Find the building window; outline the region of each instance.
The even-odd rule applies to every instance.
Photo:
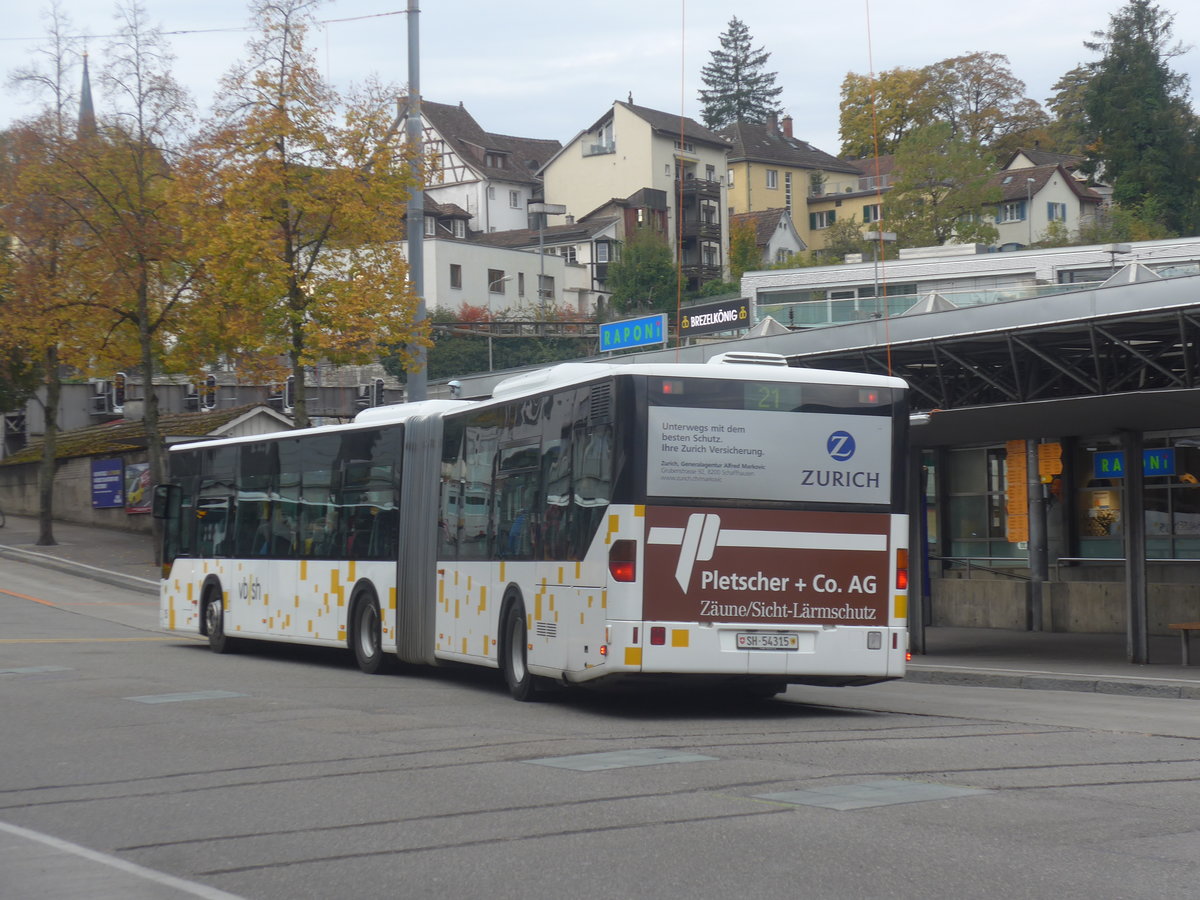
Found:
[[[729,188],[734,188],[734,170],[729,169],[727,173],[727,178]]]
[[[781,247],[776,250],[775,255],[775,263],[781,263],[786,262],[791,253],[785,248]]]
[[[793,177],[791,172],[785,172],[785,207],[789,214],[792,212],[792,181]]]
[[[595,246],[595,259],[597,263],[609,263],[609,244],[606,242],[597,242]]]
[[[518,283],[518,298],[525,298],[525,277],[524,273],[519,273],[517,277]]]
[[[506,168],[506,159],[504,154],[494,153],[489,152],[485,154],[485,164],[490,167],[502,169]]]
[[[574,245],[569,245],[561,248],[561,255],[570,263],[577,263],[577,247]]]
[[[452,221],[453,234],[456,238],[465,238],[466,234],[466,224],[464,220],[456,219]]]
[[[1065,222],[1067,217],[1067,205],[1063,203],[1048,202],[1047,205],[1047,215],[1048,221],[1052,221]]]
[[[487,198],[490,200],[494,200],[496,195],[495,192],[495,188],[492,184],[487,187]]]
[[[450,287],[453,289],[462,289],[462,266],[458,264],[450,264]]]
[[[711,182],[716,181],[716,171],[715,166],[711,165],[706,165],[706,180]]]
[[[1001,205],[1000,212],[1000,222],[1003,223],[1024,221],[1025,217],[1025,201],[1023,200],[1005,202]]]
[[[505,284],[506,280],[504,271],[495,269],[487,269],[488,289],[488,293],[505,295]]]
[[[949,556],[988,559],[1024,555],[1008,538],[1006,493],[1007,483],[1007,455],[1004,446],[978,449],[952,450],[947,455],[949,494],[947,501]],[[1014,488],[1023,491],[1027,486],[1022,482]]]
[[[717,248],[711,244],[706,244],[702,246],[703,263],[705,267],[714,267],[718,265],[718,259]]]
[[[768,169],[766,171],[766,189],[778,189],[778,170]]]
[[[676,140],[674,144],[676,150],[682,150],[686,152],[693,153],[696,151],[693,143],[688,141],[683,142]]]
[[[825,211],[813,212],[809,214],[809,220],[810,230],[819,230],[827,228],[836,222],[836,210],[827,210]]]
[[[870,223],[879,221],[881,217],[881,204],[872,204],[863,206],[863,223]]]
[[[554,276],[539,275],[539,299],[552,301],[555,299],[554,288]]]
[[[430,216],[426,216],[423,218],[424,226],[424,235],[428,237],[432,237],[436,235],[436,219]]]
[[[519,209],[520,207],[520,196],[518,190],[509,190],[509,204],[510,208]]]

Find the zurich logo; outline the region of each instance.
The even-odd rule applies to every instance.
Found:
[[[845,461],[850,459],[856,451],[856,445],[853,436],[845,431],[838,431],[831,434],[827,440],[827,451],[831,458],[837,461]]]

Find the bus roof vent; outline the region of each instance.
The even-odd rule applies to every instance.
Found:
[[[727,352],[715,356],[707,360],[709,364],[763,365],[788,367],[788,362],[785,356],[779,354],[760,352]]]
[[[608,424],[612,419],[612,382],[606,381],[594,383],[591,387],[589,398],[590,405],[589,414],[589,425]]]

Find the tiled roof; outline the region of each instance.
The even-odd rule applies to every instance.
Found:
[[[1054,164],[1027,168],[1002,170],[991,177],[988,182],[988,187],[1000,187],[1002,201],[1009,201],[1025,199],[1032,194],[1038,194],[1055,174],[1060,174],[1067,185],[1077,196],[1084,200],[1099,202],[1101,198],[1099,194],[1070,176],[1060,165]]]
[[[750,224],[755,228],[756,236],[756,245],[761,248],[766,246],[778,228],[781,218],[788,213],[785,208],[771,209],[735,214],[731,217],[731,228],[744,224]]]
[[[461,103],[457,105],[437,103],[421,99],[422,115],[452,147],[462,160],[490,178],[507,182],[535,184],[540,182],[535,175],[536,169],[562,147],[558,140],[514,137],[484,131]],[[506,167],[488,166],[486,156],[488,152],[502,154],[510,165]]]
[[[1023,154],[1028,160],[1036,166],[1051,165],[1062,165],[1069,170],[1078,166],[1083,162],[1083,157],[1071,154],[1056,153],[1035,148],[1029,149],[1021,148],[1011,155],[1005,167],[1011,166],[1016,157]]]
[[[678,136],[681,131],[681,123],[684,136],[693,140],[700,141],[721,147],[729,147],[729,142],[722,135],[708,129],[693,119],[636,105],[630,102],[616,101],[615,105],[623,107],[645,121],[654,129],[665,134]]]
[[[106,423],[58,433],[56,444],[56,460],[140,451],[147,448],[146,426],[144,420],[122,420]],[[251,404],[199,413],[164,413],[159,416],[159,431],[165,437],[204,437],[261,406],[261,404]],[[38,440],[0,461],[0,466],[25,464],[40,461],[44,440]]]
[[[722,129],[721,133],[732,145],[729,159],[731,163],[746,160],[756,162],[769,162],[809,169],[857,174],[859,170],[852,162],[840,159],[813,146],[805,141],[786,135],[771,123],[755,123],[737,122]]]
[[[883,176],[891,174],[895,171],[895,155],[881,155],[877,157],[867,157],[849,161],[864,177]]]

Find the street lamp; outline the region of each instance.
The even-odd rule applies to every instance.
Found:
[[[882,243],[894,243],[897,239],[897,234],[893,232],[883,232],[873,231],[864,233],[864,239],[871,242],[873,251],[874,271],[874,300],[882,313],[882,306],[879,302],[879,248]]]
[[[528,204],[528,212],[538,214],[538,225],[540,268],[538,287],[539,311],[542,321],[546,319],[544,296],[544,238],[545,216],[550,214],[559,215],[566,215],[566,206],[561,204],[551,204],[539,201],[535,201]]]
[[[1032,244],[1032,205],[1031,201],[1032,195],[1032,187],[1036,179],[1032,177],[1027,177],[1027,198],[1026,213],[1028,228],[1028,239],[1027,246]]]

